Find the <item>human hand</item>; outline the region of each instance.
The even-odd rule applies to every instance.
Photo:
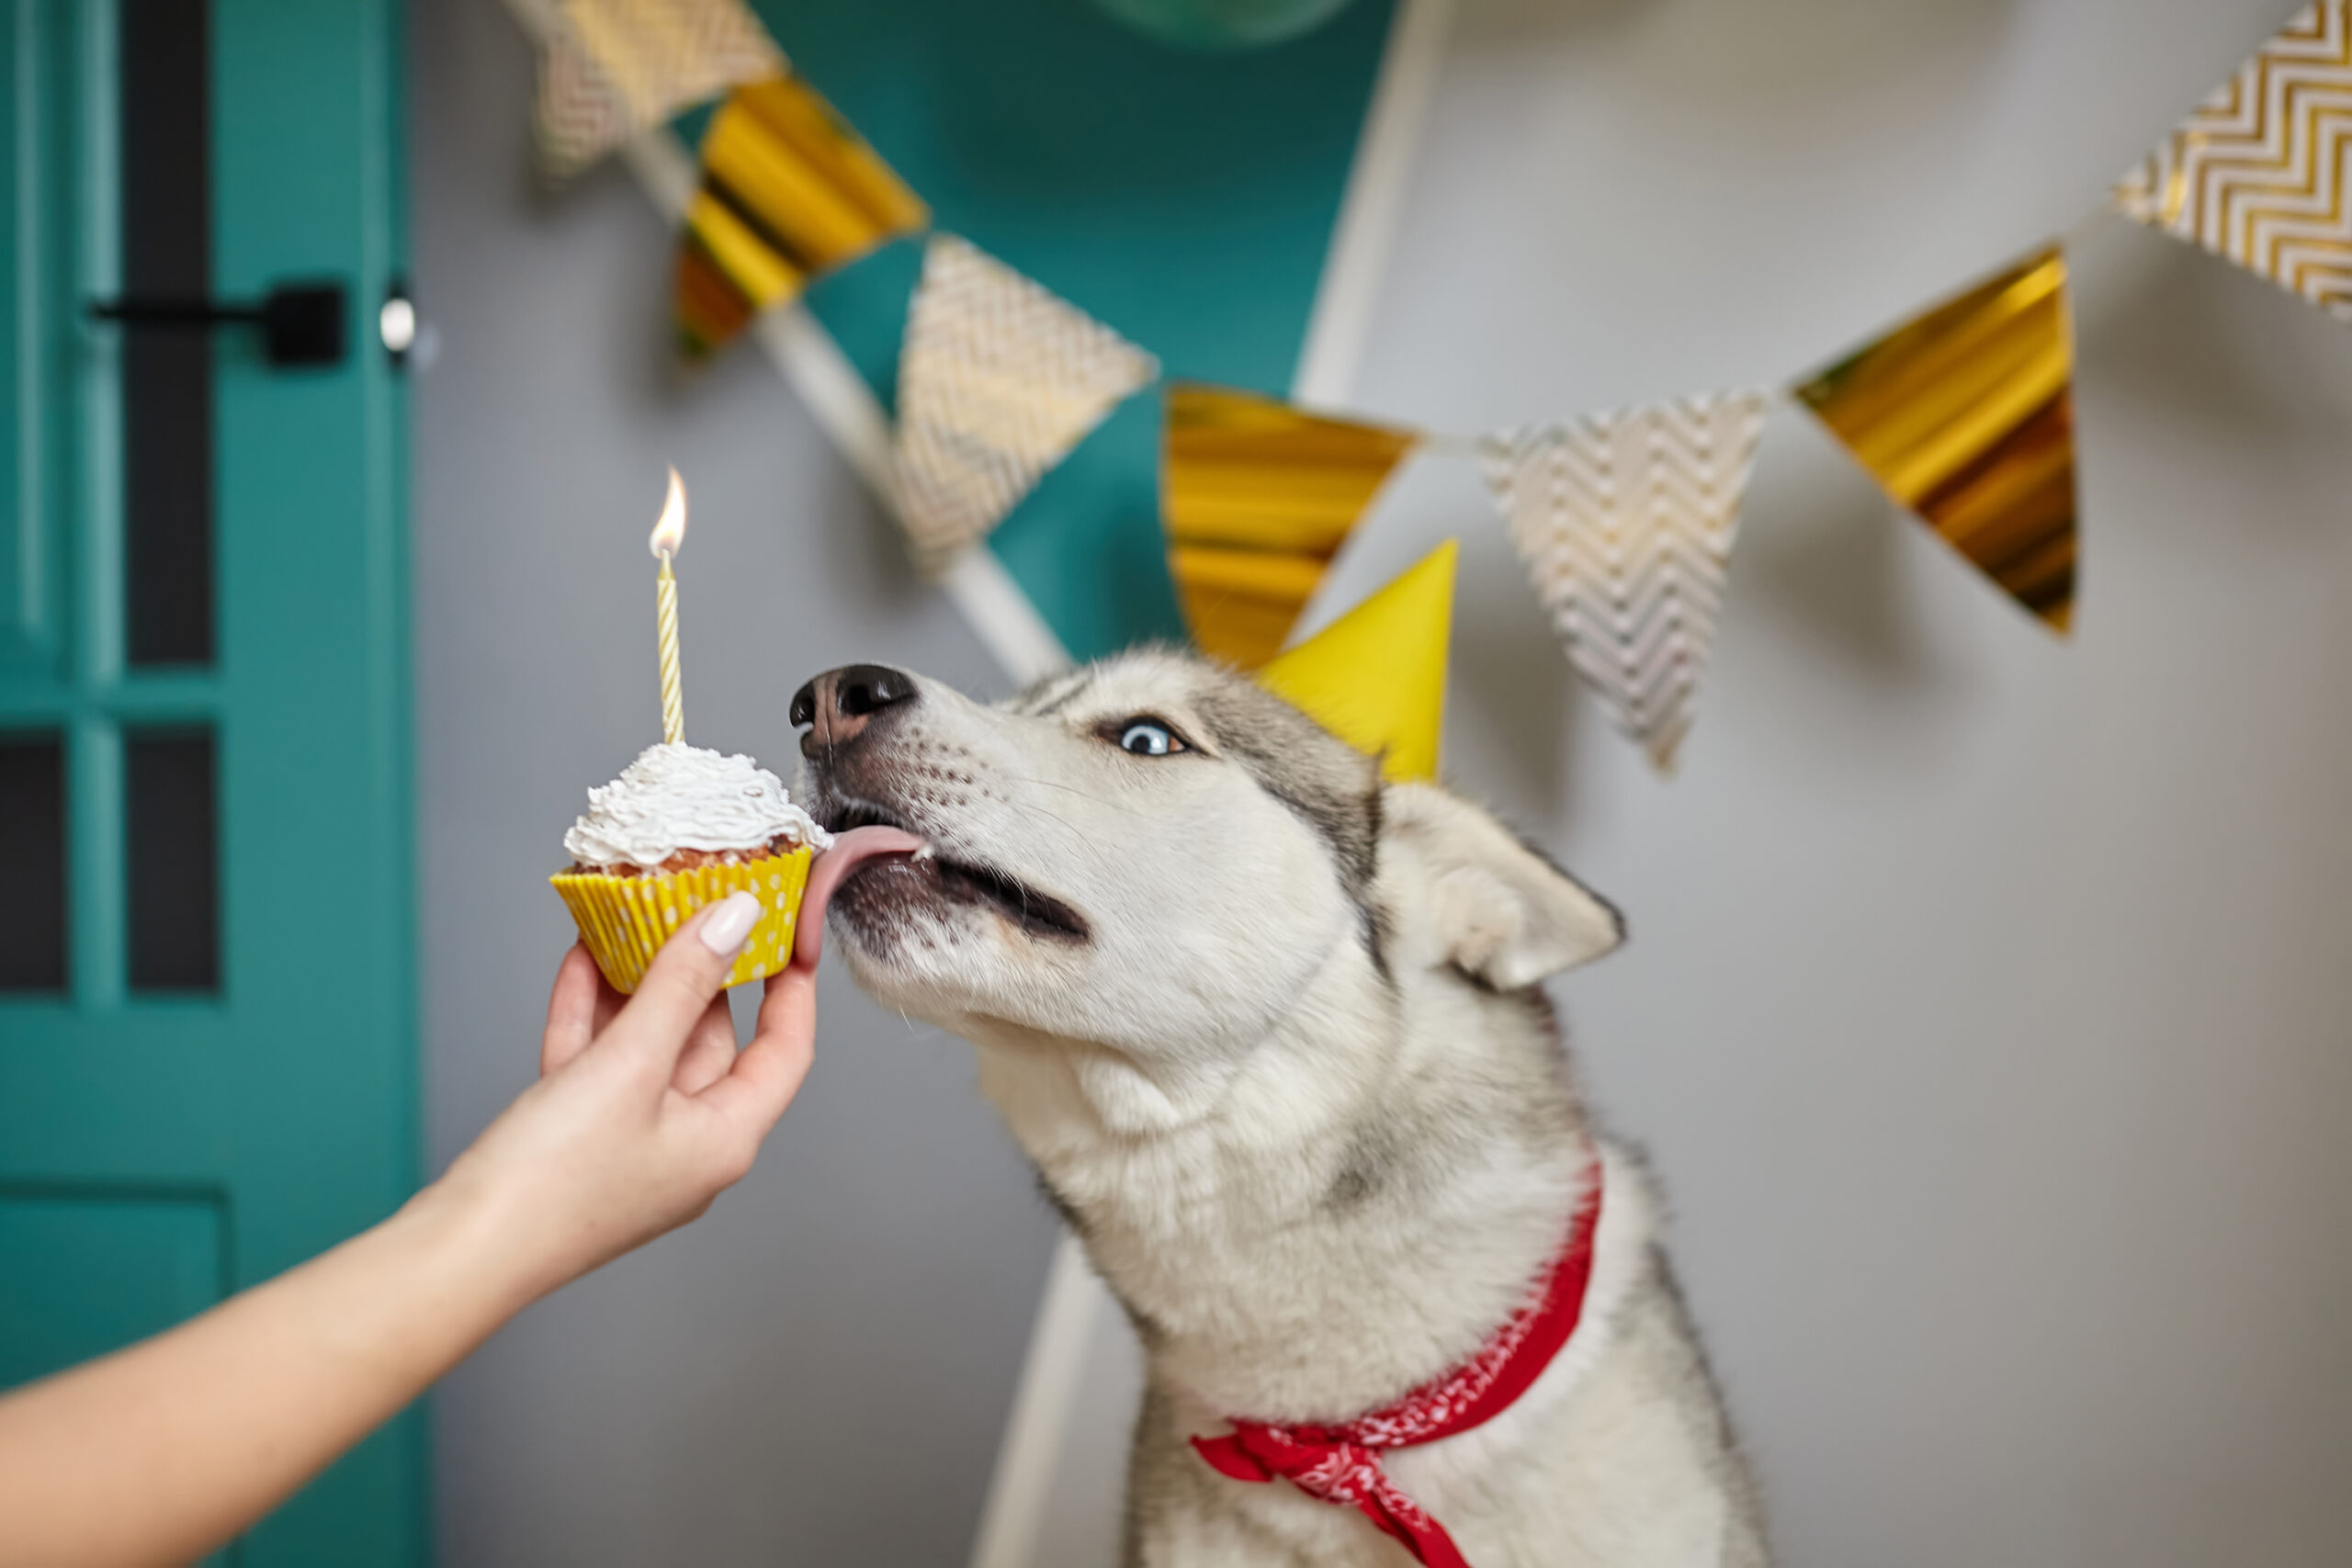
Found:
[[[759,911],[749,893],[696,912],[661,951],[636,997],[626,1001],[605,986],[585,949],[574,946],[558,973],[541,1049],[541,1077],[438,1179],[387,1221],[152,1339],[0,1397],[0,1562],[187,1562],[251,1526],[335,1457],[413,1399],[534,1298],[695,1216],[743,1173],[807,1074],[812,1052],[815,972],[826,897],[860,854],[909,852],[916,840],[869,828],[842,860],[821,856],[805,897],[794,965],[768,981],[755,1039],[738,1055],[720,988]]]
[[[759,910],[753,896],[741,893],[696,913],[664,944],[634,997],[624,998],[605,984],[584,947],[573,946],[558,971],[541,1047],[541,1078],[498,1118],[435,1185],[447,1199],[473,1210],[485,1243],[513,1269],[524,1300],[535,1298],[703,1213],[718,1194],[748,1172],[761,1142],[796,1094],[811,1063],[814,1017],[813,953],[768,978],[754,1039],[739,1053],[721,983]]]

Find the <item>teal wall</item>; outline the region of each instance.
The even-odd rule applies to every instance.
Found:
[[[765,0],[759,9],[786,53],[933,206],[938,226],[967,237],[1160,356],[1164,372],[1280,393],[1288,389],[1386,33],[1390,0],[1358,0],[1330,24],[1288,45],[1238,53],[1194,53],[1146,40],[1081,0],[872,0],[853,7]],[[1006,521],[992,541],[1001,557],[1076,657],[1099,655],[1139,638],[1182,637],[1161,545],[1157,509],[1158,394],[1125,403]],[[922,246],[899,243],[816,287],[811,306],[886,400],[893,389],[899,332]]]

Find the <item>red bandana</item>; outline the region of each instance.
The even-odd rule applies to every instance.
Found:
[[[1231,1435],[1190,1439],[1208,1463],[1227,1477],[1254,1483],[1285,1478],[1310,1495],[1336,1506],[1354,1506],[1430,1568],[1470,1568],[1444,1528],[1385,1475],[1379,1450],[1423,1444],[1472,1429],[1500,1414],[1534,1382],[1578,1325],[1590,1276],[1601,1194],[1601,1165],[1597,1156],[1589,1167],[1588,1190],[1574,1217],[1567,1245],[1554,1266],[1542,1298],[1519,1310],[1466,1364],[1409,1393],[1390,1405],[1339,1426],[1282,1426],[1234,1418]]]

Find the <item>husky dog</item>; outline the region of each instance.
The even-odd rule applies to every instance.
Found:
[[[829,926],[865,990],[974,1043],[980,1080],[1139,1334],[1149,1371],[1130,1461],[1125,1561],[1149,1568],[1408,1563],[1408,1552],[1356,1509],[1218,1474],[1187,1443],[1236,1419],[1332,1424],[1379,1409],[1477,1355],[1558,1256],[1596,1171],[1603,1191],[1581,1322],[1531,1387],[1484,1426],[1384,1456],[1386,1474],[1444,1527],[1474,1568],[1747,1568],[1768,1562],[1755,1492],[1657,1243],[1654,1207],[1640,1169],[1590,1130],[1540,981],[1618,944],[1617,913],[1475,807],[1432,785],[1383,784],[1375,762],[1238,674],[1182,654],[1147,649],[1053,678],[1001,706],[984,706],[933,681],[868,664],[822,674],[795,697],[810,811],[836,833],[876,824],[921,836],[922,852],[846,862]]]

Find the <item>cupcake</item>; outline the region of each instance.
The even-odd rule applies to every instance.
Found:
[[[795,926],[813,852],[831,845],[831,837],[789,799],[780,780],[750,759],[674,742],[648,747],[610,785],[588,791],[589,807],[563,838],[572,866],[550,879],[607,981],[619,992],[633,993],[661,945],[696,909],[743,889],[758,895],[763,910],[726,982],[732,987],[786,968],[793,956]]]

